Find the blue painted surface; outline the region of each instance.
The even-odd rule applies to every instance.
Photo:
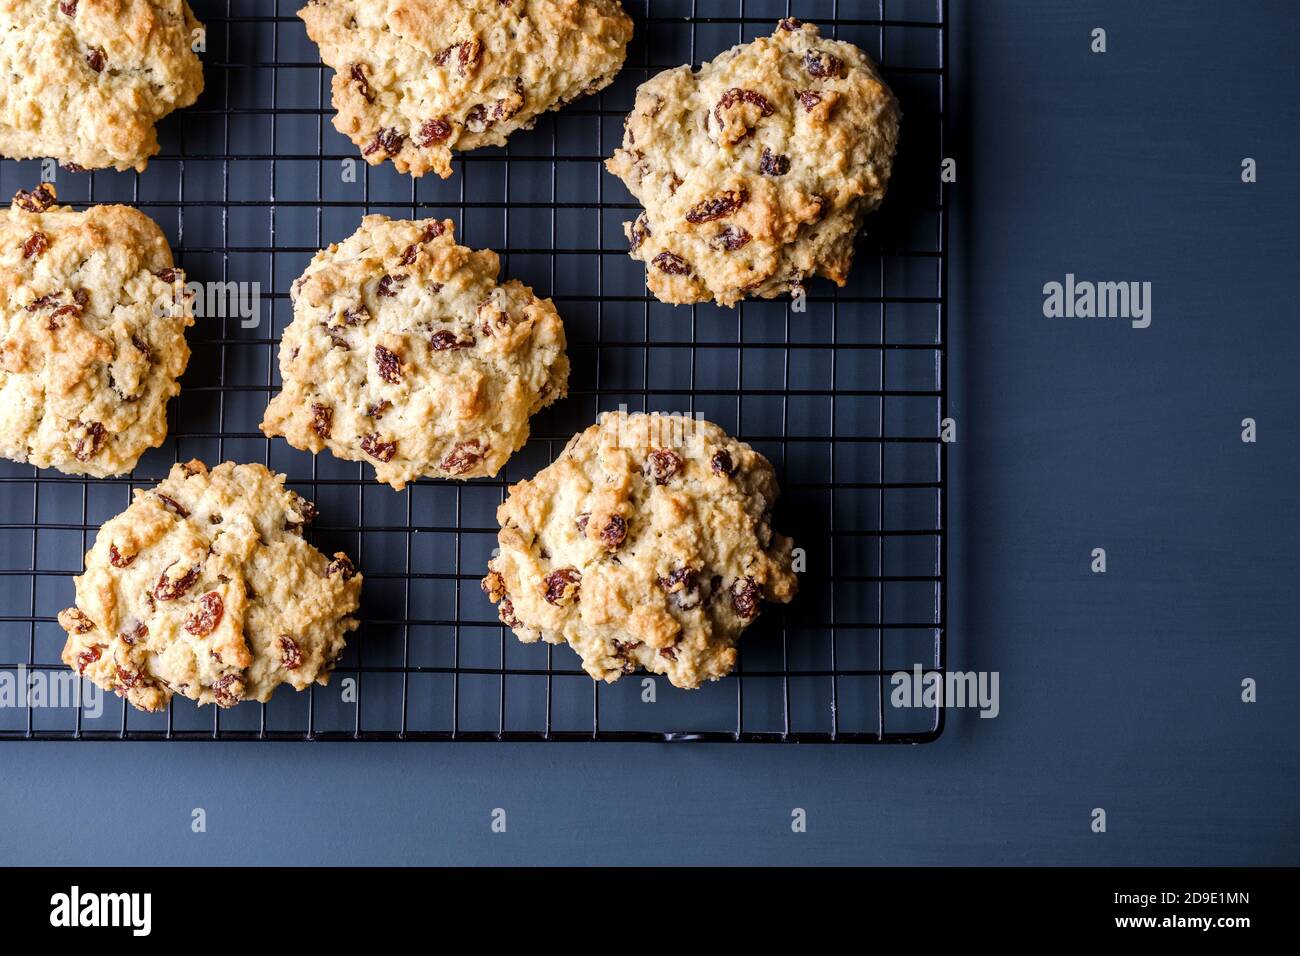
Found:
[[[952,358],[959,437],[952,459],[954,533],[951,666],[1001,672],[1001,715],[993,721],[955,712],[940,742],[915,748],[562,745],[280,745],[14,744],[0,749],[0,859],[17,863],[1067,863],[1300,863],[1300,759],[1297,755],[1297,427],[1295,364],[1300,345],[1294,289],[1298,242],[1296,21],[1286,5],[1096,3],[1051,13],[1028,1],[960,4],[952,54],[966,76],[954,83],[954,153],[960,161],[953,240]],[[1042,318],[1042,284],[1065,276],[1153,282],[1154,322],[1142,331],[1115,320]],[[1259,703],[1239,702],[1242,677],[1259,679]],[[1107,29],[1108,53],[1089,53],[1089,31]],[[1240,160],[1258,160],[1259,183],[1241,184]],[[1108,573],[1089,573],[1090,550],[1107,549]],[[1255,417],[1260,441],[1243,445],[1239,422]],[[207,810],[208,833],[190,833],[191,808]],[[1089,832],[1092,807],[1108,811],[1106,834]],[[793,807],[807,809],[808,833],[790,833]],[[490,833],[490,811],[506,808],[508,832]]]

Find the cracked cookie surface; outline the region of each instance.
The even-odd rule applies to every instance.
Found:
[[[711,423],[686,417],[617,413],[604,413],[597,424],[572,438],[559,458],[534,478],[514,485],[498,512],[500,549],[481,584],[505,624],[524,642],[568,643],[581,657],[585,672],[609,683],[639,668],[666,676],[677,687],[692,688],[730,673],[736,662],[738,637],[758,615],[762,600],[789,602],[797,590],[790,539],[771,530],[769,513],[779,493],[773,468],[763,456]]]
[[[201,27],[184,0],[0,0],[0,154],[18,159],[52,157],[71,167],[145,170],[148,159],[160,150],[154,124],[173,110],[193,104],[203,88],[202,66],[192,46]]]
[[[93,206],[81,213],[55,204],[55,187],[44,183],[30,192],[20,191],[0,220],[0,456],[34,465],[101,477],[128,472],[146,449],[160,445],[167,432],[166,407],[190,358],[183,331],[194,322],[182,272],[174,267],[170,249],[159,227],[144,214],[125,206]]]
[[[295,447],[316,453],[327,447],[336,457],[370,462],[379,480],[399,489],[420,476],[467,478],[494,475],[528,437],[530,415],[566,394],[568,371],[563,323],[550,300],[536,298],[531,289],[513,280],[498,285],[499,258],[489,250],[474,251],[456,244],[451,220],[409,221],[368,215],[355,235],[319,253],[293,287],[294,319],[282,338],[279,361],[284,387],[268,406],[261,427],[268,436],[282,435]]]
[[[730,49],[693,72],[688,65],[668,70],[643,83],[625,125],[624,143],[605,164],[645,207],[636,220],[624,224],[632,257],[645,263],[647,287],[662,302],[680,304],[713,300],[728,307],[748,296],[767,298],[800,291],[804,278],[818,274],[844,286],[852,262],[853,243],[866,214],[882,202],[891,172],[900,116],[897,102],[864,52],[849,43],[823,38],[815,26],[786,18],[772,35]]]
[[[451,151],[503,144],[514,130],[531,128],[540,114],[606,87],[622,66],[633,23],[616,0],[314,0],[298,11],[324,62],[336,71],[332,86],[336,128],[360,148],[371,165],[391,160],[398,171],[420,176],[431,170],[445,178],[451,174]]]
[[[76,583],[76,605],[61,612],[58,621],[68,635],[62,661],[104,689],[115,691],[140,710],[157,711],[175,694],[228,708],[244,700],[266,701],[282,682],[302,691],[313,682],[326,685],[331,668],[344,649],[346,632],[355,629],[362,578],[342,552],[329,559],[302,538],[303,526],[315,517],[315,506],[283,486],[284,478],[257,464],[224,463],[209,470],[198,460],[175,465],[167,478],[151,490],[137,489],[131,506],[102,526]]]

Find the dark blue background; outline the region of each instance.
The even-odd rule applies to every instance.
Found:
[[[953,535],[950,667],[1001,672],[1001,715],[994,721],[954,712],[939,743],[909,748],[612,745],[22,744],[4,746],[0,790],[0,860],[17,863],[1012,863],[1300,863],[1297,662],[1296,358],[1297,148],[1296,18],[1289,4],[954,2],[953,153],[959,161],[952,240],[952,407],[960,432],[952,457]],[[1083,278],[1153,282],[1153,325],[1142,331],[1116,320],[1042,318],[1042,285],[1070,271]],[[1107,549],[1108,574],[1089,573],[1092,548]],[[1107,809],[1108,833],[1089,832],[1091,808]],[[1089,53],[1089,32],[1107,29],[1108,53]],[[1258,679],[1259,703],[1240,702],[1240,681]],[[492,808],[508,810],[508,833],[489,832]],[[208,833],[190,833],[191,808],[207,810]],[[1240,442],[1240,420],[1257,419],[1259,442]],[[1256,158],[1260,181],[1242,184],[1240,161]],[[807,834],[790,832],[791,808],[807,810]]]

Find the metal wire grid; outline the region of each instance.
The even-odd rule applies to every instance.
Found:
[[[201,319],[189,336],[194,355],[172,410],[171,437],[126,478],[89,481],[6,462],[0,468],[0,673],[57,674],[63,635],[53,617],[73,596],[71,580],[100,523],[126,506],[131,488],[151,486],[175,460],[260,460],[321,507],[311,538],[324,550],[346,549],[366,575],[362,624],[329,686],[220,712],[177,698],[163,714],[143,716],[106,694],[101,709],[10,700],[0,708],[0,739],[694,740],[774,742],[923,742],[943,731],[942,707],[893,707],[890,674],[944,668],[947,462],[938,427],[947,413],[946,294],[947,216],[940,182],[948,56],[947,0],[715,0],[627,0],[638,27],[625,69],[612,88],[548,116],[505,148],[460,155],[450,181],[414,180],[357,161],[355,148],[330,127],[329,77],[286,0],[190,0],[207,29],[207,90],[197,105],[163,122],[163,150],[144,174],[58,174],[61,202],[131,202],[161,223],[190,279],[263,282],[262,322],[248,329],[236,318]],[[619,404],[646,410],[701,412],[768,455],[780,473],[785,496],[773,523],[808,551],[800,598],[786,609],[770,605],[744,638],[737,673],[694,693],[637,674],[605,687],[586,678],[568,648],[520,644],[498,624],[477,583],[495,540],[494,512],[508,485],[551,461],[571,435]],[[792,13],[871,52],[903,103],[904,132],[890,197],[868,223],[849,287],[811,282],[806,313],[794,313],[785,302],[747,302],[733,310],[663,306],[646,296],[640,265],[628,259],[619,224],[639,207],[598,165],[616,146],[637,85],[663,68],[710,58],[731,45],[770,32],[776,19]],[[278,336],[291,317],[286,290],[316,249],[350,234],[369,211],[407,217],[452,215],[461,242],[501,252],[504,272],[553,297],[566,321],[573,369],[570,398],[537,416],[530,441],[497,479],[460,483],[423,480],[399,494],[372,481],[369,466],[302,454],[260,435],[256,422],[276,386]],[[40,177],[39,163],[0,163],[0,187],[10,193]],[[356,182],[343,180],[348,160],[355,161]]]

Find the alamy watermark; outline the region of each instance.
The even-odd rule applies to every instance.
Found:
[[[1074,273],[1067,273],[1064,283],[1052,280],[1043,285],[1043,316],[1050,318],[1118,318],[1129,319],[1133,328],[1144,329],[1150,326],[1152,319],[1152,283],[1148,281],[1102,281],[1076,280]]]
[[[890,676],[890,683],[893,689],[890,695],[891,704],[897,708],[916,708],[935,709],[941,706],[951,708],[977,708],[981,718],[996,718],[1000,712],[999,683],[999,671],[964,672],[948,670],[942,673],[932,670],[924,670],[918,662],[910,671],[897,671]]]
[[[0,709],[19,708],[25,709],[82,708],[87,718],[96,719],[102,716],[104,708],[104,690],[70,670],[48,671],[43,669],[29,670],[25,664],[18,664],[15,670],[0,671]]]
[[[706,426],[711,427],[701,412],[689,413],[663,413],[656,411],[646,413],[644,418],[639,417],[633,418],[626,404],[619,404],[618,409],[617,447],[625,449],[642,449],[648,447],[662,449],[685,449],[698,447]]]
[[[67,893],[54,893],[50,899],[51,910],[49,920],[51,927],[62,928],[90,927],[94,928],[113,927],[130,928],[133,936],[143,937],[151,934],[152,895],[148,892],[82,892],[80,886],[72,885]]]
[[[154,301],[153,312],[158,317],[179,313],[188,302],[196,319],[238,319],[241,328],[248,329],[258,327],[262,318],[260,282],[211,281],[207,282],[188,281],[183,284],[177,280],[172,287],[172,294],[162,294]]]

